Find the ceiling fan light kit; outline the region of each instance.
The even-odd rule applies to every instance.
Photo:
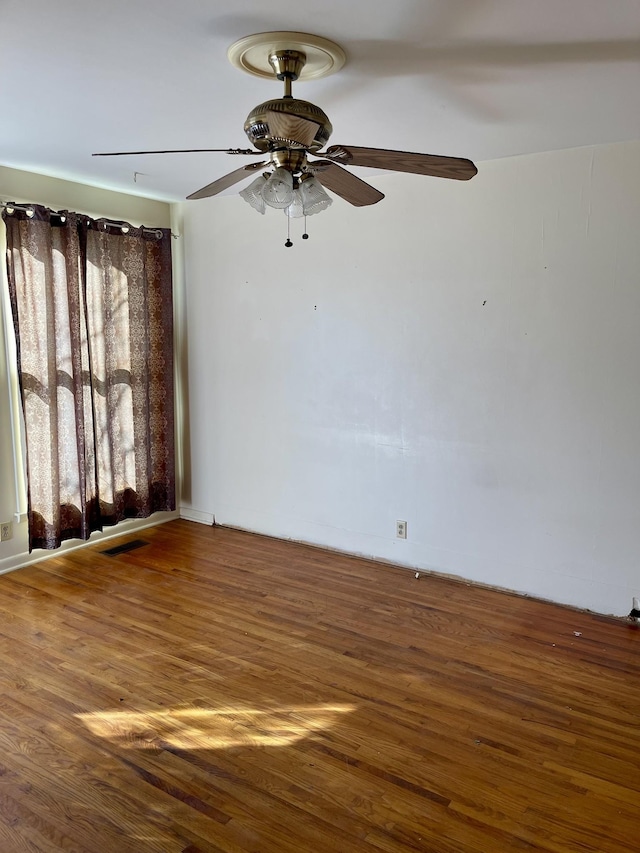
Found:
[[[469,159],[363,147],[334,145],[322,152],[334,130],[325,111],[312,103],[293,97],[292,86],[294,81],[317,79],[339,71],[346,61],[344,51],[332,41],[315,35],[295,32],[276,31],[251,35],[238,40],[228,49],[228,58],[234,66],[255,76],[280,80],[284,85],[284,97],[271,99],[256,106],[249,114],[244,125],[245,132],[254,149],[199,149],[246,156],[264,154],[269,160],[241,167],[188,196],[192,199],[210,197],[248,178],[253,171],[263,171],[239,195],[262,215],[268,206],[285,211],[288,223],[287,247],[293,245],[290,236],[290,220],[319,213],[333,203],[325,187],[355,206],[368,206],[383,199],[385,195],[343,167],[361,166],[469,181],[478,171]],[[167,151],[158,152],[112,152],[93,156],[118,156],[147,153],[174,153]],[[308,155],[319,156],[320,160],[309,160]],[[309,238],[305,228],[303,239]]]

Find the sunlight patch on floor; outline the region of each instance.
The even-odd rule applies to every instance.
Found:
[[[352,704],[322,704],[260,710],[246,707],[234,707],[222,709],[212,709],[188,707],[157,711],[98,711],[74,715],[95,735],[129,749],[152,749],[167,744],[176,748],[188,750],[221,749],[239,746],[285,746],[298,742],[316,732],[333,728],[341,716],[356,710]]]

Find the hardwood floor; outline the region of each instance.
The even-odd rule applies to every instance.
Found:
[[[110,558],[100,552],[115,543],[99,544],[0,577],[0,852],[5,853],[246,853],[385,853],[502,853],[512,851],[616,853],[640,850],[640,631],[625,623],[435,577],[416,578],[409,571],[231,530],[178,521],[121,538],[147,540],[146,546]]]

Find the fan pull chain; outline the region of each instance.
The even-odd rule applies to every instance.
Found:
[[[288,215],[287,218],[287,239],[285,243],[285,247],[290,248],[293,244],[290,238],[290,227],[291,219]]]
[[[305,213],[304,218],[304,232],[301,239],[305,240],[309,239],[309,236],[307,232],[307,217]]]

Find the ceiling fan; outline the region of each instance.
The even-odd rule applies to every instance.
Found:
[[[321,212],[332,203],[325,187],[355,206],[373,205],[385,197],[381,192],[343,167],[360,166],[467,181],[477,173],[475,165],[468,159],[348,145],[333,145],[321,150],[328,142],[333,129],[327,114],[315,104],[292,97],[292,82],[301,79],[317,79],[339,70],[345,62],[345,54],[337,44],[321,37],[297,32],[271,32],[247,36],[234,43],[228,50],[229,60],[238,68],[260,77],[276,78],[284,83],[284,97],[262,102],[251,111],[244,124],[245,133],[255,149],[189,149],[150,151],[104,152],[92,156],[115,156],[174,153],[217,152],[243,156],[267,155],[268,159],[242,166],[189,195],[187,199],[199,199],[213,196],[259,172],[258,177],[239,195],[262,214],[267,207],[285,210],[289,219]],[[285,245],[292,245],[289,235]]]

